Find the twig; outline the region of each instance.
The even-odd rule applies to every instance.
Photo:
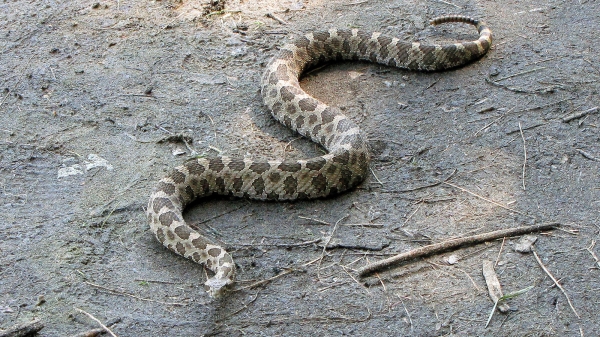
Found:
[[[336,222],[333,229],[332,230],[330,235],[326,238],[326,242],[323,245],[323,249],[320,257],[319,260],[317,268],[317,276],[320,281],[320,276],[321,264],[325,256],[326,251],[331,240],[340,222],[345,219],[350,215],[346,214],[338,220]]]
[[[470,194],[479,198],[509,211],[516,213],[535,219],[535,217],[522,212],[503,205],[497,202],[477,194],[466,189],[451,183],[447,182],[442,183],[456,188]]]
[[[466,245],[472,245],[505,237],[512,237],[537,231],[551,229],[560,225],[557,223],[548,223],[544,224],[505,229],[456,239],[446,241],[430,245],[425,246],[382,260],[366,265],[358,270],[359,276],[364,276],[375,271],[385,268],[397,263],[410,260],[417,258],[426,256],[457,248]]]
[[[72,337],[96,337],[107,332],[102,328],[95,328],[97,329],[93,329],[70,336]]]
[[[317,239],[303,242],[292,244],[242,244],[238,246],[247,247],[254,247],[258,246],[265,247],[276,247],[285,248],[298,247],[307,245],[311,245],[322,241],[322,237]]]
[[[108,288],[91,282],[86,281],[82,281],[85,283],[89,285],[109,292],[117,295],[128,296],[139,300],[158,303],[168,305],[183,306],[187,305],[185,303],[171,302],[166,302],[155,300],[144,298],[128,293]]]
[[[569,297],[564,289],[561,285],[544,265],[538,255],[535,249],[532,246],[532,250],[533,254],[537,261],[540,266],[545,272],[552,280],[558,288],[559,288],[566,298],[569,305],[572,310],[577,317],[577,318],[581,318],[577,312],[572,304],[572,303]]]
[[[593,250],[593,249],[595,245],[595,241],[593,240],[592,239],[591,245],[585,249],[592,255],[592,256],[595,260],[599,267],[600,267],[600,261],[598,257]]]
[[[92,329],[79,333],[69,336],[71,337],[97,337],[97,336],[105,334],[107,332],[105,329],[101,328],[95,328],[97,329]],[[121,318],[117,318],[107,322],[105,325],[108,327],[111,327],[116,324],[120,322],[121,322]]]
[[[283,25],[287,25],[287,22],[271,13],[267,13],[265,16],[272,19],[276,20],[278,22]]]
[[[430,184],[402,190],[388,191],[384,191],[382,192],[389,193],[402,193],[411,192],[419,190],[437,186],[441,184],[446,181],[450,180],[454,175],[457,172],[456,168],[449,176],[442,180],[438,180],[437,182]]]
[[[585,116],[591,113],[598,111],[599,107],[597,106],[583,111],[571,114],[566,116],[561,119],[562,121],[563,122],[567,123],[575,119],[577,119]]]
[[[439,2],[453,6],[460,9],[464,9],[463,8],[455,4],[442,0],[436,0]],[[411,325],[412,327],[412,324]]]
[[[522,75],[537,71],[545,69],[547,67],[539,67],[537,68],[536,68],[524,71],[510,75],[497,79],[496,79],[492,82],[498,82],[507,79]]]
[[[501,253],[503,249],[506,239],[506,237],[504,237],[496,259],[494,265],[494,267],[496,267],[500,259]]]
[[[43,329],[44,325],[42,322],[37,319],[33,320],[33,321],[26,323],[16,325],[6,330],[0,332],[0,337],[23,337],[32,335]]]
[[[320,224],[327,225],[332,225],[331,223],[321,220],[313,218],[301,216],[297,216],[300,218],[306,220],[308,220],[316,222]]]
[[[258,297],[260,290],[256,292],[255,296],[251,300],[246,303],[244,303],[242,307],[239,309],[233,312],[226,317],[220,320],[223,321],[230,318],[234,316],[245,309],[247,309],[249,304],[255,302]]]
[[[410,325],[411,329],[411,333],[412,332],[414,328],[410,313],[409,312],[407,308],[402,300],[399,295],[397,295],[400,299],[401,304],[402,304],[405,311],[409,320]]]
[[[104,330],[108,332],[111,336],[116,337],[118,337],[112,331],[99,320],[89,313],[83,310],[76,307],[74,307],[75,310],[86,315],[87,316],[91,319],[98,323]]]
[[[581,149],[576,149],[578,152],[582,154],[585,158],[596,161],[600,161],[600,158],[598,158],[587,152]]]
[[[364,0],[362,1],[358,1],[350,3],[345,4],[341,4],[345,6],[356,5],[366,3],[368,2],[368,0]]]
[[[523,132],[521,124],[521,122],[519,122],[518,125],[519,125],[519,129],[523,143],[524,157],[523,165],[522,170],[522,185],[524,190],[526,190],[525,181],[525,174],[527,159],[527,154],[525,138]]]
[[[297,270],[297,268],[304,267],[309,265],[321,259],[321,257],[319,257],[315,259],[301,265],[297,267],[289,268],[286,270],[270,278],[264,280],[258,281],[247,286],[246,286],[232,290],[230,291],[235,292],[240,291],[246,289],[250,289],[270,282],[278,278],[291,273]]]

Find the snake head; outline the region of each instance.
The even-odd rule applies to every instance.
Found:
[[[229,285],[233,283],[233,280],[229,278],[217,277],[220,275],[218,274],[213,277],[208,279],[205,283],[205,288],[208,293],[210,297],[217,298],[221,297],[226,291]]]
[[[216,298],[220,297],[225,293],[228,286],[234,283],[235,273],[235,265],[230,255],[223,250],[221,255],[214,261],[207,261],[207,265],[210,266],[212,271],[215,272],[214,276],[208,279],[205,283],[205,288],[210,296]]]

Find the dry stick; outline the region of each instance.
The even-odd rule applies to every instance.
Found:
[[[139,300],[158,303],[168,305],[185,306],[186,304],[185,303],[171,302],[166,302],[155,300],[144,298],[128,293],[116,290],[99,285],[91,282],[86,281],[82,281],[85,283],[92,286],[109,292],[117,295],[128,296]]]
[[[21,324],[16,325],[4,331],[0,331],[0,337],[23,337],[27,336],[32,335],[43,329],[44,325],[37,319],[27,323]]]
[[[592,239],[591,245],[585,249],[592,255],[592,256],[595,260],[599,267],[600,267],[600,260],[593,250],[591,249],[593,249],[595,245],[595,241],[593,240]]]
[[[578,152],[582,154],[585,158],[596,161],[600,161],[600,158],[598,158],[585,151],[581,149],[576,149]]]
[[[265,16],[272,19],[276,20],[278,22],[283,25],[287,25],[287,22],[271,13],[267,13]]]
[[[495,261],[494,266],[495,267],[497,266],[500,259],[501,253],[503,249],[505,243],[506,237],[504,237],[502,241],[502,243],[498,253],[497,257]]]
[[[535,219],[535,217],[522,212],[503,205],[490,199],[488,199],[482,196],[454,184],[448,182],[444,182],[442,183],[451,186],[468,193],[481,199],[500,207],[515,213],[521,214],[521,215]]]
[[[455,4],[445,1],[441,0],[436,0],[439,2],[449,5],[453,6],[460,9],[464,9],[459,6]]]
[[[70,336],[72,337],[95,337],[100,335],[106,332],[103,328],[96,328],[98,329],[93,329]]]
[[[572,120],[577,119],[583,117],[588,114],[598,111],[599,107],[597,105],[596,107],[590,108],[590,109],[575,113],[569,115],[562,118],[561,120],[566,123],[571,121]]]
[[[256,282],[244,287],[238,288],[230,291],[234,292],[241,291],[241,290],[253,288],[270,282],[278,278],[291,273],[297,270],[296,268],[303,267],[307,266],[321,259],[321,257],[319,257],[315,259],[301,265],[297,267],[288,268],[288,269],[270,278]]]
[[[505,229],[456,239],[446,241],[430,245],[425,246],[382,260],[366,265],[358,270],[359,276],[364,276],[375,271],[383,269],[397,263],[442,252],[460,247],[466,245],[472,245],[505,237],[511,237],[538,231],[551,229],[561,225],[558,223],[548,223],[544,224]]]
[[[111,335],[114,337],[118,337],[112,331],[99,320],[89,313],[83,310],[76,307],[74,307],[74,309],[81,313],[85,314],[87,316],[91,319],[98,323],[101,327]]]
[[[524,159],[523,163],[522,172],[522,185],[524,190],[526,189],[525,184],[525,174],[527,158],[526,144],[525,139],[522,128],[521,123],[520,121],[519,123],[519,128],[522,140],[523,140]]]
[[[545,266],[542,262],[537,253],[536,254],[536,250],[532,247],[532,250],[533,254],[537,261],[540,266],[553,281],[558,288],[559,288],[566,298],[569,305],[572,310],[577,317],[577,318],[581,318],[577,312],[572,304],[572,303],[569,297],[564,289],[560,284]]]
[[[514,77],[526,74],[537,71],[545,69],[547,67],[539,67],[537,68],[536,68],[524,71],[510,75],[497,79],[496,79],[492,82],[497,82]]]
[[[321,256],[320,256],[317,268],[317,277],[320,282],[320,274],[321,266],[323,259],[324,259],[327,248],[340,222],[350,216],[347,214],[337,220],[333,228],[330,235],[326,238],[326,242],[323,244],[323,248]]]

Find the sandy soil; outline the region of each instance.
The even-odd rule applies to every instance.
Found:
[[[600,54],[595,27],[600,20],[600,3],[593,1],[339,1],[230,1],[216,14],[205,3],[157,1],[4,1],[0,8],[0,329],[38,318],[46,325],[39,336],[69,336],[98,326],[74,308],[83,309],[104,322],[120,321],[111,327],[118,336],[559,336],[600,336],[600,266],[594,256],[600,229],[600,125],[599,100]],[[485,19],[494,32],[494,47],[484,59],[461,69],[437,73],[417,73],[364,63],[342,63],[321,68],[306,75],[302,86],[315,97],[341,108],[361,125],[373,151],[372,176],[356,190],[327,200],[287,203],[265,203],[223,198],[200,201],[185,216],[201,231],[231,249],[239,269],[236,290],[221,300],[210,299],[201,286],[206,276],[202,267],[168,252],[150,235],[143,211],[153,185],[166,171],[194,155],[219,153],[266,158],[298,158],[322,153],[318,147],[275,122],[262,105],[257,86],[265,64],[288,39],[316,28],[362,28],[414,40],[439,42],[474,39],[475,29],[461,25],[430,27],[426,22],[434,17],[454,12]],[[562,229],[537,234],[536,251],[544,265],[561,283],[575,310],[531,255],[514,252],[515,238],[490,242],[407,263],[364,279],[356,279],[355,270],[371,261],[453,237],[551,221],[563,223]],[[496,272],[506,294],[533,287],[528,291],[507,301],[512,310],[497,314],[485,325],[493,308],[482,273],[483,260],[496,261]],[[279,276],[259,287],[247,288],[254,282]],[[586,111],[582,116],[565,121],[564,116]],[[332,237],[324,256],[322,244]],[[433,184],[450,176],[449,184]],[[264,16],[271,12],[283,22]]]

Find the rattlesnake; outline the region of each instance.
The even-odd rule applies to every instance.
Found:
[[[433,71],[457,67],[479,58],[487,52],[492,42],[491,32],[483,22],[464,16],[442,16],[431,21],[432,25],[450,22],[462,22],[476,26],[480,37],[475,41],[442,45],[428,45],[406,42],[377,33],[340,29],[310,33],[283,47],[268,64],[261,80],[261,93],[265,104],[278,121],[324,147],[329,154],[304,160],[262,161],[221,156],[193,159],[176,168],[159,182],[149,200],[147,214],[151,229],[161,243],[174,252],[199,263],[204,263],[215,275],[205,283],[211,296],[218,296],[234,280],[235,264],[225,249],[211,242],[186,224],[182,215],[183,208],[196,198],[219,194],[263,200],[293,200],[324,197],[347,190],[358,184],[366,177],[370,158],[365,141],[357,125],[336,109],[315,99],[301,89],[298,79],[305,70],[328,61],[337,60],[363,60],[406,69]]]

